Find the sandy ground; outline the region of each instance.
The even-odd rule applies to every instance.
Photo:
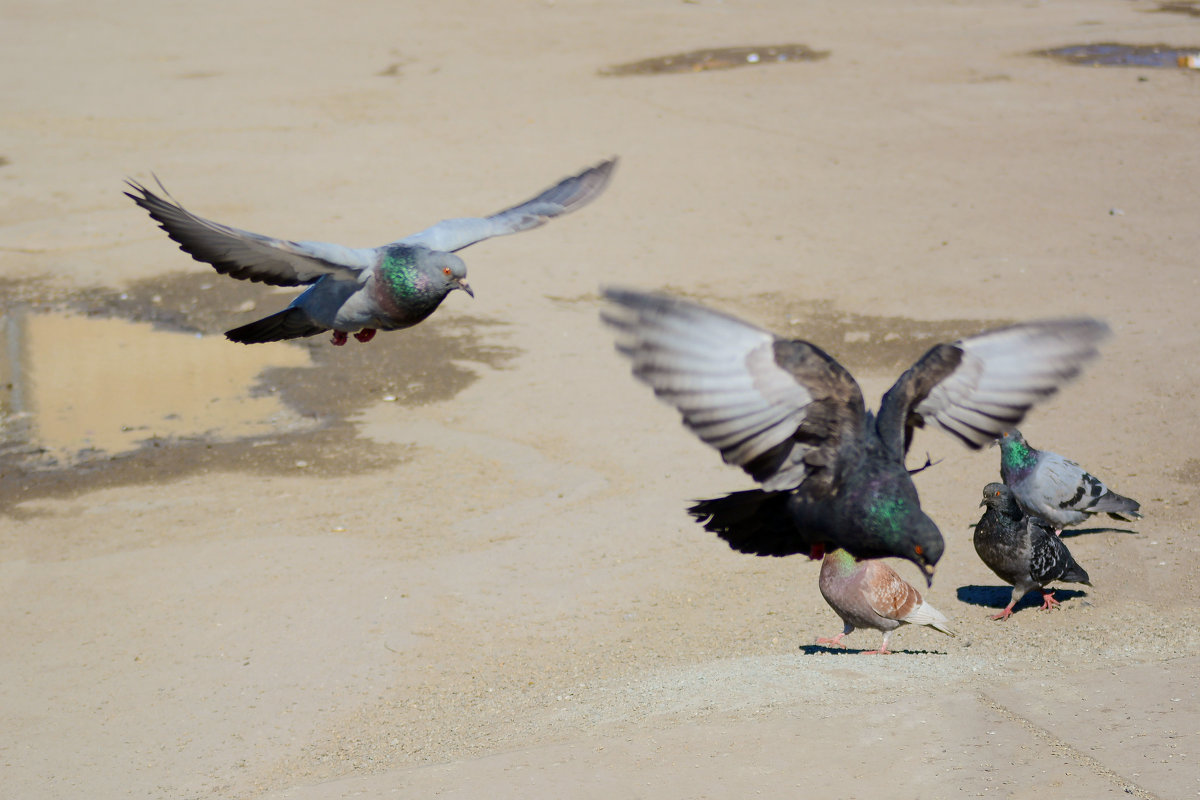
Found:
[[[424,330],[336,350],[316,340],[325,361],[391,351],[400,387],[409,386],[404,351],[468,378],[402,403],[309,370],[349,418],[322,438],[267,441],[315,470],[178,449],[189,470],[95,466],[38,477],[8,470],[0,546],[0,797],[208,798],[481,797],[1179,798],[1200,796],[1200,641],[1197,534],[1200,253],[1200,72],[1080,68],[1026,55],[1035,49],[1103,41],[1200,46],[1200,18],[1138,2],[645,2],[185,3],[9,0],[0,27],[0,278],[9,294],[97,294],[209,269],[186,258],[120,194],[122,178],[159,176],[193,210],[255,231],[363,245],[384,243],[449,216],[492,212],[612,153],[623,159],[611,188],[594,206],[533,233],[487,242],[465,252],[478,299],[453,295]],[[854,369],[872,399],[941,332],[978,330],[996,321],[1084,313],[1105,317],[1116,331],[1101,361],[1023,426],[1032,443],[1070,455],[1143,504],[1144,521],[1067,540],[1096,585],[1046,613],[1027,603],[1005,624],[986,619],[1008,596],[969,545],[981,486],[997,477],[998,451],[970,453],[938,433],[921,434],[912,455],[943,460],[915,480],[949,545],[928,599],[954,620],[958,640],[922,628],[899,631],[893,657],[864,656],[878,635],[858,631],[844,654],[811,645],[841,627],[818,593],[816,563],[741,557],[687,519],[687,501],[749,486],[629,377],[598,317],[599,284],[679,290],[773,328],[814,338]],[[674,75],[600,77],[604,66],[700,48],[794,43],[830,52],[822,61]],[[436,348],[467,326],[504,359]],[[232,281],[229,304],[213,331],[246,321]],[[82,403],[133,392],[124,379],[88,392]]]

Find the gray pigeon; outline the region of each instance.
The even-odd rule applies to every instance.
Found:
[[[1011,615],[1014,605],[1031,590],[1037,589],[1043,593],[1043,609],[1050,609],[1059,605],[1045,585],[1056,581],[1091,585],[1087,572],[1075,561],[1064,542],[1055,535],[1050,525],[1039,517],[1027,515],[1021,508],[1009,487],[1000,483],[991,483],[984,487],[981,506],[988,506],[975,528],[973,540],[976,551],[984,563],[1000,578],[1014,587],[1010,601],[1004,610],[991,619],[1005,619]]]
[[[411,327],[431,315],[449,292],[459,288],[474,296],[466,280],[466,265],[453,253],[485,239],[535,228],[555,217],[576,210],[594,200],[606,188],[618,159],[613,158],[565,179],[530,200],[485,218],[447,219],[421,232],[380,247],[355,249],[323,242],[282,240],[245,231],[201,218],[174,202],[163,199],[133,180],[126,183],[139,194],[125,193],[141,207],[191,256],[232,277],[281,286],[313,284],[282,311],[225,333],[230,340],[248,344],[310,336],[333,329],[333,345],[344,345],[351,331],[360,342],[369,341],[377,331]]]
[[[1120,513],[1141,518],[1139,502],[1111,491],[1098,479],[1073,462],[1056,453],[1036,450],[1027,443],[1019,431],[1015,429],[1000,436],[1001,454],[1001,475],[1003,482],[1011,488],[1018,502],[1026,513],[1043,518],[1055,526],[1058,534],[1063,527],[1076,524],[1094,514],[1105,513],[1116,520],[1127,521]]]
[[[1019,422],[1033,404],[1051,395],[1097,353],[1097,344],[1109,331],[1102,322],[1086,318],[1033,322],[995,330],[930,349],[886,392],[877,415],[867,411],[859,385],[837,361],[810,342],[782,339],[736,318],[678,298],[623,289],[607,289],[604,294],[613,305],[603,319],[617,330],[617,350],[632,360],[634,375],[681,412],[686,426],[721,453],[726,462],[743,468],[763,487],[696,503],[689,513],[740,552],[773,557],[805,552],[817,559],[826,548],[844,548],[858,558],[897,556],[914,562],[930,581],[945,544],[937,527],[921,509],[916,489],[904,461],[915,428],[931,423],[977,449]]]
[[[925,625],[951,636],[957,636],[948,626],[949,621],[942,613],[923,600],[921,594],[884,562],[874,559],[860,561],[845,550],[837,549],[826,554],[820,570],[819,585],[822,596],[844,622],[844,630],[833,638],[817,638],[817,643],[837,647],[842,645],[841,640],[857,628],[870,628],[884,632],[881,648],[867,654],[887,654],[890,637],[897,628],[905,624]]]

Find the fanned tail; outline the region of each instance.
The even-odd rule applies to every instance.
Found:
[[[812,548],[818,541],[808,539],[794,523],[788,508],[789,492],[767,492],[755,489],[732,493],[722,497],[700,501],[688,509],[690,514],[709,531],[715,533],[737,551],[762,556],[785,556],[795,554],[811,555]]]

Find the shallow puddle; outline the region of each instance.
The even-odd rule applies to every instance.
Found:
[[[769,46],[746,46],[698,50],[677,54],[657,57],[601,68],[598,73],[604,76],[622,76],[688,73],[712,70],[722,70],[740,67],[821,60],[829,56],[829,51],[815,51],[800,43]]]
[[[1089,66],[1108,66],[1175,69],[1180,68],[1200,69],[1200,48],[1192,47],[1183,48],[1166,45],[1132,45],[1113,43],[1097,43],[1069,46],[1045,50],[1034,51],[1033,55],[1053,58],[1071,64]]]
[[[307,350],[293,347],[252,348],[232,346],[221,337],[170,331],[120,319],[37,313],[17,308],[0,318],[0,423],[9,446],[45,455],[50,463],[72,464],[99,451],[114,455],[140,447],[146,440],[205,436],[217,439],[241,438],[301,427],[303,420],[269,392],[256,396],[252,391],[258,375],[268,367],[304,367],[312,364]]]
[[[332,347],[327,334],[289,342],[247,346],[225,341],[222,331],[286,306],[288,295],[258,284],[227,280],[205,273],[184,273],[137,282],[123,291],[96,289],[63,292],[34,281],[0,281],[0,511],[9,511],[26,499],[77,494],[91,489],[173,479],[210,469],[284,475],[302,470],[353,473],[386,467],[409,457],[406,447],[382,446],[358,437],[353,417],[362,410],[383,400],[398,408],[447,400],[479,379],[478,364],[501,369],[520,351],[502,344],[504,323],[443,312],[413,329],[381,334],[369,343]]]

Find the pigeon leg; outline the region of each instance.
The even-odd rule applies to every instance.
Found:
[[[1053,591],[1045,590],[1047,591],[1043,591],[1043,598],[1044,602],[1042,608],[1045,610],[1050,610],[1060,605],[1059,601],[1054,598]]]
[[[376,334],[376,329],[370,328],[365,328],[353,334],[354,336],[359,342],[365,343],[370,341]]]
[[[840,642],[843,638],[852,632],[855,628],[851,625],[847,623],[844,627],[843,631],[832,638],[818,638],[815,643],[827,645],[833,647],[846,647]]]
[[[346,344],[348,339],[347,333],[343,331],[334,330],[331,342],[334,346],[342,346]]]
[[[883,640],[880,647],[876,650],[868,651],[864,651],[864,654],[891,654],[892,652],[887,648],[892,631],[886,631],[883,635]]]

